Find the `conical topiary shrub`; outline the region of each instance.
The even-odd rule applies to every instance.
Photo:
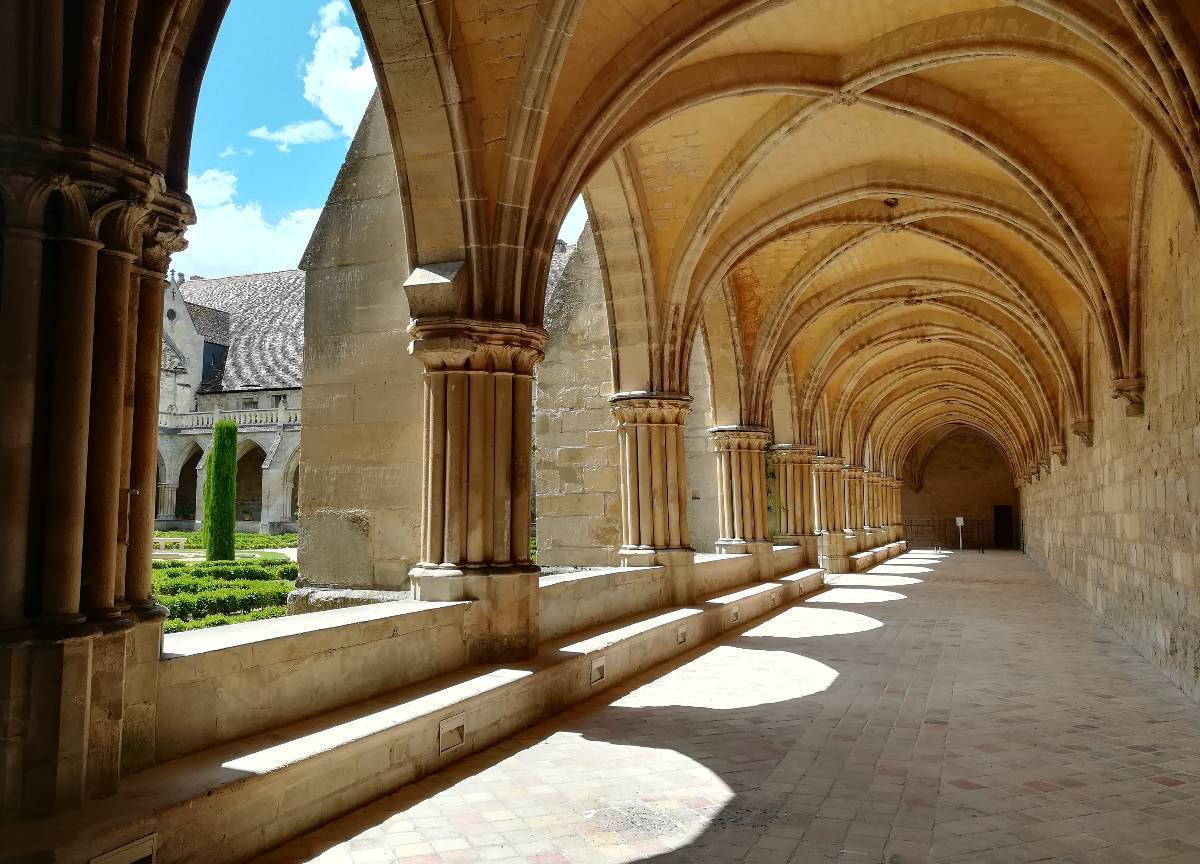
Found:
[[[203,532],[208,560],[235,560],[234,538],[236,514],[237,460],[237,424],[231,420],[220,420],[214,426],[212,446],[207,456],[205,472]]]

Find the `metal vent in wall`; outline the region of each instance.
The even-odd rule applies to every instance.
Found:
[[[730,624],[738,624],[740,617],[740,611],[737,606],[733,606],[730,610],[729,617]]]
[[[156,858],[156,834],[152,834],[106,853],[90,859],[89,864],[155,864]]]
[[[439,752],[443,753],[462,745],[465,741],[465,714],[458,714],[441,721],[439,725]]]
[[[599,657],[592,660],[590,682],[594,685],[604,680],[606,672],[605,667],[605,657]]]
[[[677,644],[681,645],[687,643],[687,629],[686,624],[679,624],[677,631]]]

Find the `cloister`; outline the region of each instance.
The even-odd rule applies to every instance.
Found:
[[[1008,779],[1071,823],[1079,848],[1036,848],[1044,860],[1124,861],[1200,855],[1194,824],[1200,769],[1200,341],[1200,6],[1190,0],[527,0],[350,0],[380,87],[308,248],[299,488],[301,581],[358,605],[165,637],[150,567],[159,485],[160,370],[166,277],[196,215],[186,187],[196,98],[229,0],[2,0],[0,10],[0,813],[0,862],[228,862],[265,860],[406,860],[354,854],[350,824],[382,813],[376,801],[426,777],[401,820],[419,834],[462,803],[439,804],[439,772],[566,709],[570,728],[620,727],[631,700],[714,712],[655,716],[661,749],[645,783],[662,785],[694,742],[669,739],[673,729],[774,723],[786,743],[737,738],[775,767],[749,779],[733,770],[739,748],[691,754],[748,791],[753,819],[738,821],[720,795],[695,805],[689,780],[660,790],[756,836],[728,860],[982,861],[1003,845],[944,844],[937,825],[1013,812],[967,802],[1001,770],[964,747],[1010,747],[1004,725],[1028,724],[1054,749],[995,759]],[[471,828],[412,841],[413,861],[705,860],[684,842],[612,851],[536,846],[552,833],[529,812],[521,836],[493,854],[471,847]],[[904,521],[979,504],[1004,508],[1018,552],[916,555]],[[855,823],[844,801],[883,803],[882,832],[777,832],[790,814]],[[559,224],[581,194],[589,225],[563,273],[552,274]],[[559,790],[604,776],[603,758],[566,747]],[[535,497],[545,562],[593,568],[542,573],[530,552]],[[575,292],[577,311],[548,322],[554,284]],[[697,503],[711,497],[711,551],[698,551]],[[753,649],[750,665],[705,672],[704,663]],[[758,835],[808,845],[754,857]],[[627,839],[629,811],[597,831]],[[1060,775],[1029,774],[1052,751]],[[1141,814],[1106,835],[1116,810]],[[1072,759],[1073,747],[1096,748],[1094,764]],[[1140,717],[1167,724],[1139,737]]]

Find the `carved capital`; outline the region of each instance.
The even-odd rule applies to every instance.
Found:
[[[676,394],[645,391],[620,392],[608,398],[613,415],[619,426],[644,425],[682,425],[685,421],[691,405],[692,397],[685,394]]]
[[[1066,457],[1066,447],[1062,444],[1050,446],[1050,454],[1058,458],[1060,465],[1066,465],[1067,458]]]
[[[1072,433],[1079,437],[1085,446],[1089,447],[1093,447],[1093,439],[1094,423],[1091,421],[1077,421],[1072,424],[1071,429]]]
[[[422,361],[427,371],[447,371],[458,370],[531,375],[534,367],[543,359],[548,336],[544,329],[514,322],[502,322],[438,317],[413,320],[408,330],[414,339],[409,351]]]
[[[765,451],[771,442],[771,432],[764,427],[752,426],[725,426],[711,428],[709,431],[717,450],[742,450]]]
[[[816,446],[804,444],[777,444],[770,447],[768,453],[769,460],[776,464],[809,464],[813,462],[816,452]]]
[[[1112,398],[1121,398],[1126,401],[1125,412],[1126,416],[1142,416],[1144,412],[1144,394],[1145,380],[1142,375],[1114,379]]]

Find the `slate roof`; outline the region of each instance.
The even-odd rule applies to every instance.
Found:
[[[300,269],[277,272],[211,279],[189,279],[180,288],[197,328],[207,341],[229,345],[222,378],[202,386],[204,392],[256,389],[299,388],[302,382],[303,331],[305,275]],[[226,322],[223,334],[221,320]]]
[[[229,346],[221,379],[202,384],[201,393],[240,390],[298,388],[302,386],[303,330],[305,291],[305,273],[299,269],[278,272],[210,279],[188,279],[180,288],[196,328],[207,341]],[[556,244],[550,267],[548,292],[557,284],[575,247],[560,242]],[[186,362],[174,345],[164,337],[162,369],[172,371],[186,369]]]
[[[197,331],[205,341],[226,346],[230,346],[231,324],[229,312],[192,302],[184,301]],[[188,298],[188,293],[184,290],[184,297]]]
[[[168,335],[164,331],[162,339],[162,348],[160,368],[164,371],[183,373],[187,371],[186,359]]]

